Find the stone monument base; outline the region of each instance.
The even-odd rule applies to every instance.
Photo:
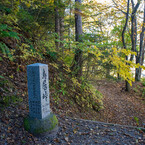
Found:
[[[24,126],[25,130],[26,130],[35,136],[40,137],[46,137],[51,138],[55,137],[56,134],[58,130],[58,121],[56,116],[52,113],[49,113],[51,114],[46,117],[47,118],[41,119],[33,118],[29,116],[25,118],[24,119]]]

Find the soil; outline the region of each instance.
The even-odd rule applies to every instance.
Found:
[[[142,93],[143,87],[145,90],[145,86],[144,86],[139,82],[133,83],[133,86],[130,92],[126,92],[124,86],[126,85],[122,82],[117,82],[113,81],[101,80],[102,81],[97,81],[96,89],[98,89],[104,96],[104,101],[103,99],[104,105],[104,109],[101,113],[101,116],[104,116],[104,118],[103,122],[115,123],[125,125],[130,125],[137,126],[135,125],[144,126],[145,124],[145,95],[144,97]],[[136,118],[139,120],[137,124]]]

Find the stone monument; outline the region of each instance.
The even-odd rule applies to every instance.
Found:
[[[27,66],[27,76],[28,84],[29,110],[29,115],[25,118],[24,119],[24,129],[36,136],[46,136],[50,137],[55,135],[57,131],[58,125],[58,121],[55,115],[50,111],[49,96],[49,91],[48,72],[48,65],[39,63],[35,63]]]

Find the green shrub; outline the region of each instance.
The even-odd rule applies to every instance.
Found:
[[[143,78],[142,81],[142,85],[145,86],[145,78]]]

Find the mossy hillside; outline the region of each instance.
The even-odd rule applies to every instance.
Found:
[[[29,117],[24,118],[24,126],[25,130],[26,130],[31,133],[35,135],[39,135],[43,133],[50,132],[58,126],[58,122],[57,117],[53,114],[51,113],[47,118],[41,119],[32,118],[28,116]]]

